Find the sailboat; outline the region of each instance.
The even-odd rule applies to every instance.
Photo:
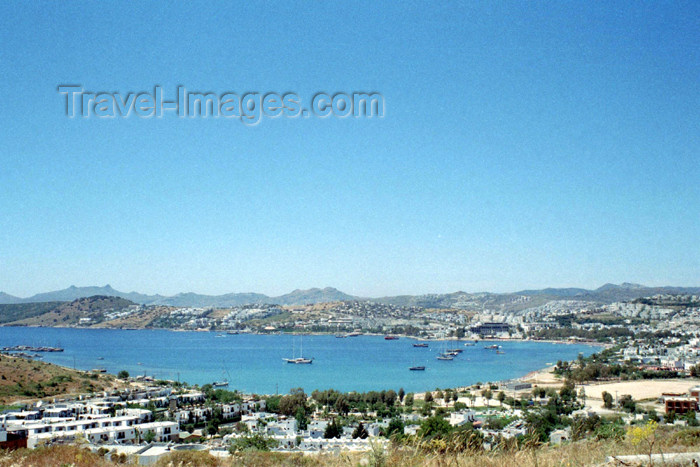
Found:
[[[213,382],[212,385],[213,388],[221,388],[228,387],[229,385],[228,372],[224,367],[222,370],[222,376],[223,376],[222,380]]]
[[[446,344],[444,340],[441,343],[442,352],[437,356],[437,360],[446,361],[452,361],[457,353],[450,352],[446,350]]]
[[[417,360],[415,353],[413,356],[413,366],[410,366],[409,369],[411,371],[425,371],[426,367],[423,365],[416,364],[416,360]],[[416,346],[416,344],[412,344],[415,346]],[[426,346],[427,348],[427,343]]]
[[[296,357],[292,356],[292,358],[283,358],[287,363],[296,364],[310,364],[313,362],[313,358],[303,358],[303,334],[300,338],[300,356],[295,358]],[[293,347],[293,355],[294,355],[294,346]]]

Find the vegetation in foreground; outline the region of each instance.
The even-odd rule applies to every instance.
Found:
[[[700,428],[657,427],[651,424],[639,429],[629,428],[621,439],[583,440],[556,447],[534,443],[503,443],[490,452],[470,448],[454,450],[453,446],[428,441],[410,445],[393,444],[387,450],[375,445],[373,450],[363,453],[322,454],[308,456],[298,453],[292,454],[251,450],[236,453],[230,458],[216,458],[205,452],[174,452],[159,460],[155,465],[159,467],[212,466],[253,466],[257,467],[278,466],[355,466],[360,465],[379,466],[434,466],[455,465],[467,467],[504,467],[508,466],[531,467],[604,465],[606,457],[630,454],[664,453],[696,451],[700,448]],[[117,456],[112,459],[109,453],[98,454],[79,446],[52,446],[32,450],[0,451],[0,467],[21,466],[44,467],[64,465],[79,467],[102,467],[122,465],[129,459]]]

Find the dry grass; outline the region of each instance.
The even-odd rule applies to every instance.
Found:
[[[63,466],[86,467],[98,467],[111,466],[115,465],[96,454],[84,448],[76,446],[53,446],[46,448],[39,448],[32,450],[28,450],[24,449],[10,452],[0,451],[0,467],[56,467]]]
[[[88,374],[48,363],[3,355],[0,358],[0,404],[7,404],[17,401],[30,401],[47,397],[61,396],[69,394],[77,394],[100,391],[114,386],[116,382],[114,376],[103,374]]]
[[[371,466],[378,467],[423,467],[563,467],[604,465],[607,455],[645,454],[644,446],[636,446],[627,440],[619,441],[594,441],[586,440],[557,447],[551,446],[542,446],[532,449],[497,450],[492,452],[470,452],[439,454],[427,452],[411,447],[379,448],[367,453],[351,453],[307,455],[298,454],[253,452],[241,453],[232,458],[223,459],[215,458],[204,452],[174,452],[158,461],[157,467],[193,467],[197,466],[218,467],[240,466],[247,467],[318,467],[322,466],[341,467]],[[0,454],[0,467],[19,466],[51,467],[63,465],[105,467],[118,465],[76,446],[57,446],[31,451],[23,450]],[[700,450],[700,429],[679,429],[664,428],[657,431],[657,445],[653,451],[666,453],[696,451]]]

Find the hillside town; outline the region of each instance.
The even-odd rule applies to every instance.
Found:
[[[210,384],[199,386],[120,373],[123,388],[66,397],[52,397],[5,406],[0,417],[0,445],[11,448],[74,444],[83,445],[103,456],[149,465],[173,452],[199,450],[224,459],[246,449],[288,453],[321,453],[362,452],[436,437],[450,442],[468,437],[471,448],[488,451],[535,436],[538,442],[558,445],[589,437],[622,436],[626,430],[652,422],[676,431],[699,425],[700,378],[700,295],[658,295],[600,305],[578,300],[552,300],[536,306],[503,313],[491,310],[433,309],[358,301],[316,304],[305,306],[247,305],[230,308],[160,307],[158,313],[151,314],[153,326],[221,333],[297,333],[328,332],[340,337],[374,333],[389,337],[412,336],[417,343],[438,339],[454,343],[498,348],[499,340],[545,340],[569,343],[595,343],[600,351],[570,362],[560,361],[544,370],[514,380],[484,382],[465,387],[437,389],[419,393],[406,393],[402,388],[362,393],[341,393],[331,389],[307,394],[299,388],[288,394],[248,395]],[[129,318],[152,311],[147,305],[128,305],[120,311],[107,307],[97,319],[100,323]],[[5,346],[1,352],[11,358],[32,357],[41,352],[62,352],[60,347]],[[79,314],[72,314],[79,328],[87,324]]]
[[[127,459],[141,465],[149,465],[172,452],[187,450],[205,451],[224,459],[246,448],[292,453],[319,453],[362,452],[421,437],[452,436],[458,433],[469,433],[471,446],[488,451],[508,442],[536,434],[544,442],[557,445],[594,435],[601,436],[650,421],[677,428],[698,426],[699,380],[691,380],[676,387],[687,387],[685,393],[661,393],[652,400],[636,401],[631,395],[602,393],[595,395],[595,386],[570,382],[543,371],[537,384],[531,378],[415,393],[405,393],[403,389],[344,394],[331,390],[306,394],[299,388],[286,395],[246,395],[206,385],[202,387],[187,387],[171,382],[126,377],[128,389],[20,404],[4,410],[0,418],[0,447],[11,448],[79,444],[111,459]]]

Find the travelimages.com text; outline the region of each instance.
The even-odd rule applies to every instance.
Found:
[[[80,85],[58,85],[58,93],[64,96],[65,114],[69,117],[126,118],[133,115],[140,118],[161,118],[165,116],[174,116],[182,118],[229,118],[238,119],[247,125],[254,125],[260,122],[262,118],[295,117],[383,118],[385,110],[384,96],[376,92],[327,93],[321,92],[314,94],[307,106],[297,93],[253,92],[238,94],[231,92],[218,93],[212,92],[190,92],[183,86],[178,86],[174,95],[166,96],[161,86],[155,86],[152,92],[99,92],[87,91]]]

